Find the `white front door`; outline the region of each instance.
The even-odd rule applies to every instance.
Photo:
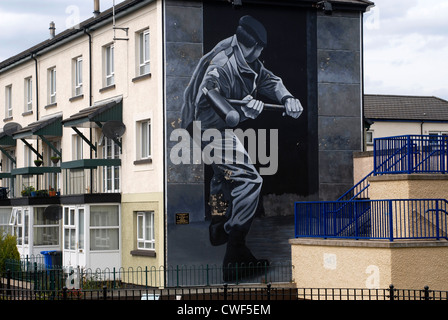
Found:
[[[10,224],[13,228],[13,233],[17,239],[17,246],[20,256],[30,256],[32,252],[30,249],[29,239],[30,239],[30,207],[16,207],[12,209],[12,211],[10,220]]]
[[[64,266],[86,266],[85,232],[86,228],[85,221],[85,206],[63,206],[63,224],[64,228],[63,237],[63,262]]]

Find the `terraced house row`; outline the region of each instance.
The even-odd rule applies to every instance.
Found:
[[[18,238],[19,253],[25,256],[37,255],[44,251],[63,251],[63,264],[96,268],[117,267],[122,265],[122,255],[136,260],[149,255],[156,266],[163,265],[156,253],[163,253],[162,174],[163,165],[161,140],[157,138],[162,134],[162,112],[159,92],[162,78],[161,49],[157,42],[160,37],[160,4],[152,1],[126,1],[104,12],[99,12],[99,3],[91,3],[96,12],[91,18],[72,28],[56,34],[54,22],[50,24],[49,39],[0,63],[0,99],[5,105],[1,110],[3,125],[0,141],[2,164],[1,179],[3,196],[0,202],[0,220],[3,228],[13,228]]]

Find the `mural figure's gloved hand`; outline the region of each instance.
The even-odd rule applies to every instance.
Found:
[[[245,116],[249,118],[254,119],[261,113],[264,107],[264,103],[261,101],[254,99],[250,94],[243,99],[243,101],[250,101],[245,105],[241,107],[241,108]]]
[[[294,98],[288,98],[285,102],[285,104],[286,114],[296,119],[300,116],[303,111],[303,108],[299,100]]]

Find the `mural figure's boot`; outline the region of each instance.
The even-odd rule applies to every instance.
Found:
[[[227,220],[224,216],[212,216],[212,219],[209,228],[209,233],[210,243],[214,246],[218,246],[224,244],[228,241],[228,235],[226,231],[224,229],[224,225]]]
[[[226,251],[223,262],[223,280],[227,282],[230,281],[234,281],[239,279],[257,275],[267,267],[269,263],[267,259],[257,259],[246,245],[245,240],[247,232],[239,230],[232,230],[229,235]]]

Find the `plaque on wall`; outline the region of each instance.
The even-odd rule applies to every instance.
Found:
[[[176,224],[189,224],[189,213],[176,213]]]

